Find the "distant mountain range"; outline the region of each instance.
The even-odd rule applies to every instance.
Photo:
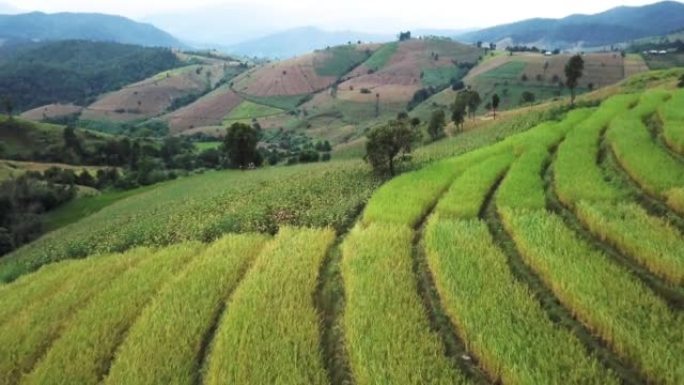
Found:
[[[387,42],[395,39],[394,35],[372,34],[350,31],[338,31],[332,32],[313,27],[303,27],[291,29],[223,48],[229,53],[251,57],[255,56],[284,59],[304,54],[330,46],[344,45],[350,42],[354,43],[361,41],[365,43],[372,42]]]
[[[566,48],[575,46],[590,47],[603,46],[625,42],[645,37],[663,35],[684,27],[684,4],[673,1],[666,1],[639,7],[619,7],[593,15],[574,15],[559,19],[547,19],[537,18],[494,27],[459,35],[458,39],[467,42],[502,42],[506,41],[510,44],[531,44],[543,46],[550,48]]]
[[[100,14],[76,13],[64,13],[48,14],[36,12],[16,15],[0,15],[0,39],[5,40],[39,41],[72,40],[104,41],[145,46],[172,47],[184,47],[185,45],[169,34],[149,24],[139,23],[124,17]]]

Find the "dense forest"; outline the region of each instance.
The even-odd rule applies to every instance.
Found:
[[[21,111],[56,102],[83,104],[87,104],[100,94],[121,88],[126,85],[146,78],[160,72],[180,66],[181,62],[169,48],[149,48],[123,44],[80,41],[62,41],[29,45],[21,49],[14,48],[10,55],[0,55],[0,97],[12,100],[15,110]]]

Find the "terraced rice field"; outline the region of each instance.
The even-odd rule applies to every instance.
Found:
[[[0,384],[115,384],[611,384],[684,384],[684,224],[676,194],[684,188],[684,164],[676,149],[661,138],[680,129],[681,92],[662,89],[611,97],[598,107],[572,110],[562,120],[545,122],[525,132],[454,158],[444,159],[386,182],[371,196],[356,224],[333,229],[316,223],[301,227],[282,226],[270,236],[251,233],[226,235],[208,244],[190,242],[52,263],[0,286]]]

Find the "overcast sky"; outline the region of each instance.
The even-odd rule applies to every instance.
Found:
[[[70,11],[77,12],[97,12],[124,15],[141,21],[162,14],[176,14],[191,10],[211,9],[218,5],[222,9],[240,9],[249,10],[268,9],[275,22],[284,27],[298,25],[314,25],[331,29],[349,28],[371,30],[378,30],[372,26],[381,20],[392,21],[393,26],[402,24],[409,28],[448,28],[457,29],[489,26],[534,17],[561,17],[576,13],[596,13],[620,5],[641,5],[656,2],[635,0],[587,0],[565,1],[538,0],[498,1],[477,0],[473,1],[441,0],[288,0],[133,0],[0,0],[0,4],[5,3],[24,11],[37,10],[48,12]],[[229,23],[230,16],[225,15]]]

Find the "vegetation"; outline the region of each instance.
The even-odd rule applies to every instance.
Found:
[[[389,43],[384,45],[373,54],[367,61],[363,63],[366,68],[373,71],[377,71],[383,68],[388,63],[391,58],[396,52],[398,48],[398,43]]]
[[[659,109],[659,116],[663,124],[663,136],[667,144],[675,151],[681,154],[684,154],[684,114],[681,107],[684,103],[684,91],[681,90],[674,93],[671,99]],[[684,74],[682,81],[684,84]]]
[[[97,96],[181,65],[180,61],[170,49],[160,48],[148,48],[112,43],[81,41],[62,41],[43,43],[18,53],[0,63],[0,86],[5,96],[11,99],[16,110],[21,111],[57,102],[72,103],[83,105],[93,101]]]
[[[263,159],[257,150],[257,146],[259,138],[257,130],[248,125],[240,123],[234,123],[227,131],[222,148],[230,161],[231,166],[235,168],[246,169],[261,165]]]
[[[317,278],[320,266],[334,240],[334,233],[329,230],[316,230],[283,228],[273,241],[266,247],[228,303],[229,310],[220,323],[209,359],[205,384],[222,384],[226,382],[240,384],[263,384],[276,382],[282,384],[327,384],[327,377],[319,351],[319,321],[311,299],[317,287]]]
[[[376,127],[368,133],[368,140],[366,144],[366,161],[379,173],[388,172],[391,176],[395,176],[395,165],[397,156],[410,153],[414,143],[418,139],[417,132],[413,130],[405,119],[398,119]]]
[[[242,276],[265,244],[267,237],[256,235],[229,235],[216,242],[190,263],[183,273],[174,278],[145,309],[128,333],[122,346],[118,348],[116,358],[104,383],[108,385],[121,384],[197,384],[200,371],[198,358],[204,346],[197,344],[211,331],[213,321],[218,319],[228,296],[238,285]]]
[[[351,369],[356,383],[360,385],[383,383],[420,384],[468,384],[462,374],[452,368],[449,361],[445,359],[438,336],[431,332],[417,293],[415,278],[412,274],[411,254],[413,233],[407,225],[383,223],[374,223],[365,228],[356,227],[343,243],[343,259],[342,274],[344,278],[346,302],[344,313],[345,343],[349,352]]]
[[[570,90],[571,94],[571,104],[575,105],[574,104],[575,98],[575,90],[578,85],[578,80],[582,77],[584,69],[584,61],[581,55],[576,55],[571,57],[565,67],[566,85]]]

